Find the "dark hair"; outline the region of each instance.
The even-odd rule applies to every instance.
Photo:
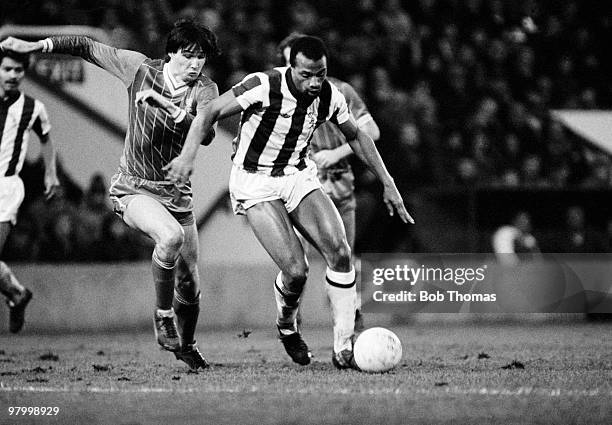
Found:
[[[219,55],[220,51],[217,44],[217,39],[214,33],[204,26],[189,20],[180,20],[175,23],[173,28],[169,33],[166,45],[166,54],[171,53],[175,53],[179,50],[188,47],[189,45],[196,44],[201,48],[208,59],[213,58]]]
[[[282,59],[283,53],[283,51],[288,47],[292,47],[293,43],[298,39],[306,36],[307,35],[302,33],[296,32],[292,32],[282,40],[280,42],[277,47],[277,52]]]
[[[22,64],[25,70],[29,67],[30,59],[30,55],[28,54],[20,53],[9,50],[1,50],[0,48],[0,62],[2,62],[3,58],[8,57]]]
[[[301,52],[306,58],[313,60],[320,60],[323,56],[328,57],[327,49],[324,43],[320,38],[311,36],[304,36],[294,40],[291,45],[290,62],[291,66],[295,66],[295,59],[297,54]]]

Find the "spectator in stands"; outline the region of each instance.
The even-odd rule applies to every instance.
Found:
[[[82,201],[78,207],[77,218],[77,226],[75,230],[77,242],[81,254],[81,258],[93,261],[102,257],[102,253],[100,250],[100,244],[103,238],[102,232],[104,222],[107,216],[113,214],[108,197],[108,189],[103,174],[97,173],[91,177],[89,186]]]
[[[553,252],[572,253],[601,253],[607,251],[607,247],[600,233],[591,226],[587,224],[584,208],[577,205],[568,208],[565,215],[566,219],[566,227],[558,236],[558,240],[554,241],[551,247]]]
[[[526,258],[523,254],[531,254],[540,252],[537,240],[532,233],[531,215],[525,211],[519,211],[513,217],[510,224],[503,225],[496,230],[492,236],[492,244],[493,250],[501,264],[516,265],[521,259]]]

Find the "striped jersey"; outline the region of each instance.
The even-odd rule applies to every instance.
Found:
[[[344,95],[351,115],[359,128],[373,119],[364,102],[351,85],[345,82],[329,76],[328,80]],[[346,138],[337,126],[330,123],[323,123],[314,133],[311,143],[311,149],[313,153],[322,150],[327,150],[334,149],[347,142]],[[339,170],[349,170],[349,162],[347,158],[343,158],[342,160],[330,167],[330,169]]]
[[[237,136],[234,141],[233,162],[247,171],[264,173],[274,176],[280,176],[293,173],[306,167],[306,160],[311,139],[316,128],[328,120],[341,125],[349,119],[348,107],[345,98],[336,87],[325,80],[318,96],[313,98],[299,93],[292,80],[290,67],[281,67],[265,72],[260,72],[248,75],[232,89],[237,101],[243,109]]]
[[[30,135],[32,131],[40,138],[49,133],[51,127],[46,109],[43,103],[20,92],[19,92],[5,100],[0,99],[0,176],[9,176],[18,175],[23,166],[27,150]]]
[[[202,74],[194,81],[188,84],[178,82],[171,74],[166,63],[161,59],[151,59],[138,52],[114,48],[94,41],[84,36],[59,36],[50,38],[53,52],[71,54],[82,58],[104,69],[120,79],[126,87],[129,95],[129,118],[124,148],[119,167],[120,172],[148,180],[166,181],[165,173],[162,168],[180,154],[191,123],[207,102],[218,96],[218,86],[209,78]],[[146,103],[136,105],[136,92],[152,88],[184,111],[176,120],[162,109],[151,106]],[[214,137],[212,132],[207,138]]]

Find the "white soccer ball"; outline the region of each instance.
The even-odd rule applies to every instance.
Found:
[[[401,359],[402,355],[402,344],[398,337],[391,331],[385,328],[379,327],[374,327],[366,330],[359,335],[354,345],[354,358],[357,365],[362,371],[374,373],[381,372],[385,372],[395,367]]]

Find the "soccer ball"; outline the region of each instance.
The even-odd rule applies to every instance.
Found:
[[[385,372],[395,367],[399,362],[402,356],[402,347],[401,342],[397,336],[391,331],[385,328],[379,327],[374,327],[366,330],[360,334],[354,344],[354,359],[357,365],[362,371],[374,373],[381,372]]]

